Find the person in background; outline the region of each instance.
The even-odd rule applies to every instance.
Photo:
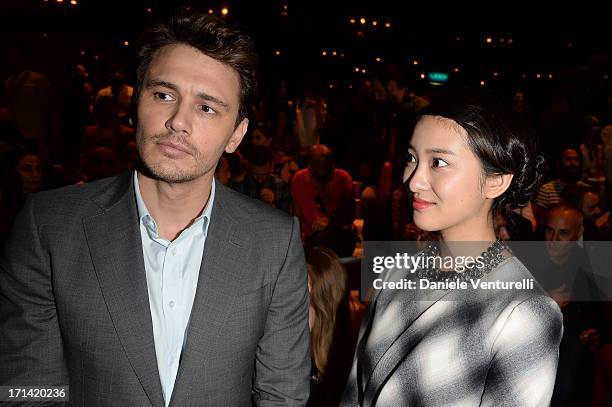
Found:
[[[612,124],[609,124],[601,130],[600,137],[602,141],[603,169],[607,182],[607,189],[612,191]]]
[[[306,259],[308,267],[308,284],[310,296],[309,321],[311,336],[312,371],[311,382],[311,390],[308,406],[315,407],[335,407],[339,403],[343,388],[349,372],[353,354],[354,340],[352,335],[348,288],[348,277],[336,254],[331,249],[320,247],[314,247],[306,252]]]
[[[255,199],[258,199],[272,206],[282,210],[288,213],[290,208],[291,198],[288,184],[283,181],[272,173],[272,153],[269,146],[258,145],[250,148],[248,158],[248,171],[243,181],[234,187],[235,190]]]
[[[579,147],[582,164],[582,175],[584,180],[588,182],[589,179],[598,179],[604,177],[603,162],[604,158],[603,153],[603,145],[601,135],[601,129],[599,119],[595,116],[591,115],[587,115],[582,119],[583,139]]]
[[[321,245],[332,248],[341,257],[351,256],[355,243],[352,239],[350,231],[354,217],[354,198],[352,177],[347,171],[336,168],[331,150],[325,145],[318,144],[311,147],[308,154],[308,168],[300,170],[294,174],[291,184],[291,190],[294,212],[301,222],[302,240],[306,242],[311,239],[310,245]]]
[[[272,143],[272,131],[269,127],[262,123],[259,123],[252,132],[251,137],[251,146],[262,146],[271,147]]]
[[[609,219],[609,214],[602,216],[602,212],[600,204],[600,198],[596,191],[592,188],[580,185],[573,185],[568,187],[563,191],[562,196],[563,200],[569,202],[581,211],[584,219],[583,223],[584,227],[583,239],[586,241],[604,240],[609,232]]]
[[[15,170],[19,174],[22,181],[23,191],[24,194],[28,194],[37,192],[41,189],[43,180],[43,169],[40,156],[34,152],[24,150],[20,155]]]
[[[244,180],[247,174],[247,162],[243,154],[238,149],[232,153],[226,155],[229,167],[230,174],[230,178],[227,185],[231,188],[241,184]]]
[[[81,149],[84,151],[93,147],[104,146],[120,152],[130,140],[134,139],[135,134],[134,129],[121,123],[117,103],[111,96],[103,96],[98,98],[95,104],[94,111],[96,119],[96,123],[86,128],[82,141]]]
[[[579,208],[565,202],[560,202],[550,208],[546,217],[544,238],[546,251],[543,257],[540,253],[533,253],[541,262],[533,267],[539,271],[535,276],[558,304],[563,314],[564,333],[560,344],[558,370],[551,402],[552,406],[567,407],[579,405],[590,405],[596,354],[599,352],[601,343],[607,336],[600,293],[595,283],[591,263],[584,249],[577,244],[584,232],[583,215]]]
[[[578,185],[589,186],[581,181],[581,158],[577,149],[573,147],[562,147],[558,154],[558,160],[556,163],[558,178],[544,184],[539,189],[535,199],[534,211],[538,225],[542,223],[546,209],[561,201],[561,195],[564,189],[571,185]]]
[[[58,130],[58,104],[52,84],[44,75],[33,70],[32,51],[26,44],[11,45],[5,59],[7,68],[10,75],[4,84],[4,95],[6,107],[13,112],[16,127],[26,140],[41,142],[48,144],[53,140],[53,132]]]
[[[224,152],[220,158],[215,171],[215,177],[217,181],[226,186],[228,185],[231,175],[229,167],[228,154]]]
[[[493,221],[497,238],[506,241],[526,241],[533,240],[534,234],[530,222],[522,216],[517,214],[513,211],[509,211],[505,214],[499,213],[494,216]]]
[[[321,136],[320,131],[324,126],[326,113],[326,105],[322,96],[314,84],[305,84],[303,90],[303,97],[301,101],[297,103],[296,116],[297,130],[302,150],[306,150],[315,145],[319,144]]]
[[[126,123],[131,110],[134,88],[126,83],[125,82],[126,75],[123,66],[117,63],[109,64],[108,77],[109,85],[99,90],[94,100],[94,105],[101,97],[111,97],[116,103],[118,110],[118,114],[122,121],[122,122]]]
[[[60,92],[60,102],[62,121],[62,133],[63,155],[64,163],[74,165],[78,163],[79,158],[80,148],[87,124],[91,121],[92,101],[93,88],[86,67],[82,64],[68,64]]]
[[[82,153],[81,160],[81,178],[80,182],[90,182],[117,175],[125,170],[124,163],[122,163],[120,154],[118,152],[111,148],[103,146],[94,146],[89,148],[88,148]]]

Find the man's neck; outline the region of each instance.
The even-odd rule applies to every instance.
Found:
[[[201,215],[209,200],[212,184],[212,174],[207,174],[194,181],[183,183],[169,183],[151,178],[139,172],[137,173],[141,196],[149,212],[157,223],[159,236],[169,240],[174,240],[184,230],[190,226],[197,217]]]

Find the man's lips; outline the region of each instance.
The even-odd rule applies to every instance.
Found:
[[[423,210],[433,206],[435,203],[424,200],[417,198],[413,198],[413,202],[412,203],[413,209],[418,210]]]
[[[180,144],[165,141],[163,142],[158,142],[157,144],[165,151],[172,154],[182,153],[186,154],[191,155],[191,152],[184,146]]]

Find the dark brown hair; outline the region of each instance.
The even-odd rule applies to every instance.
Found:
[[[214,16],[183,11],[179,12],[164,22],[158,23],[142,33],[138,41],[137,54],[138,63],[135,96],[136,101],[143,86],[144,77],[153,58],[158,51],[165,46],[177,44],[184,44],[195,48],[204,54],[232,68],[240,75],[240,106],[236,124],[248,116],[249,108],[256,94],[257,82],[257,57],[252,39],[247,35],[233,28],[222,20]]]
[[[480,90],[461,88],[455,88],[443,92],[434,98],[433,102],[422,111],[421,117],[425,115],[439,116],[453,120],[467,132],[467,143],[471,150],[480,160],[484,170],[484,175],[513,174],[513,179],[508,189],[493,201],[492,213],[505,213],[509,210],[527,205],[537,192],[540,184],[545,160],[538,154],[536,142],[537,137],[531,126],[512,112],[510,108],[496,95]]]

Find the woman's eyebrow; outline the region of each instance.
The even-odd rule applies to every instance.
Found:
[[[426,150],[427,153],[446,154],[449,155],[456,155],[453,151],[441,148],[434,147]]]
[[[450,150],[442,148],[436,147],[432,148],[430,148],[425,150],[425,152],[431,154],[431,153],[442,154],[453,155],[455,157],[456,153]],[[416,148],[410,144],[407,148],[416,151]]]

